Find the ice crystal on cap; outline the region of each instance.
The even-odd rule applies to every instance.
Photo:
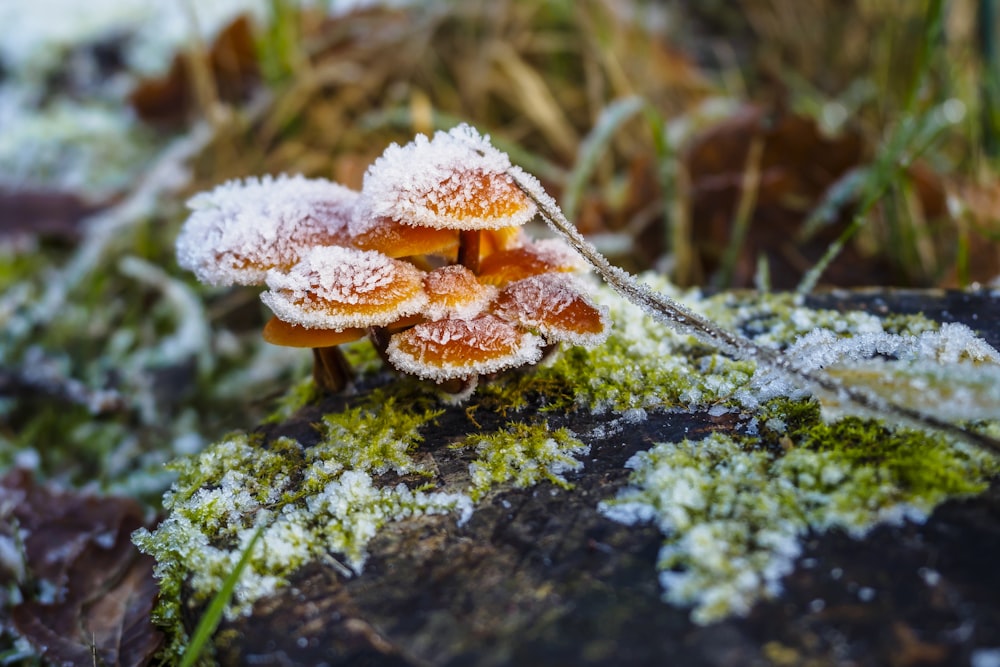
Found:
[[[585,269],[586,265],[582,260],[568,245],[557,239],[545,239],[493,253],[482,260],[479,273],[480,280],[489,284],[502,285],[534,275],[552,272],[579,272]]]
[[[487,139],[467,125],[460,125],[447,133],[438,131],[431,140],[424,135],[417,135],[414,141],[404,146],[391,144],[366,173],[362,190],[363,202],[374,217],[385,217],[411,225],[460,230],[493,229],[523,224],[535,216],[536,206],[517,185],[509,172],[518,168],[512,166],[507,155],[493,147]]]
[[[408,263],[392,259],[376,252],[333,246],[314,248],[288,272],[271,270],[265,279],[270,290],[260,296],[280,320],[307,328],[338,329],[387,325],[403,317],[419,312],[428,301],[423,289],[423,272]]]
[[[328,180],[281,176],[274,178],[266,176],[260,179],[252,178],[227,182],[206,193],[198,194],[187,203],[193,211],[181,230],[176,247],[179,265],[195,273],[200,281],[213,285],[261,285],[269,268],[290,268],[312,247],[346,243],[348,221],[358,196],[357,192]]]
[[[429,300],[423,312],[431,320],[454,318],[468,319],[480,314],[496,295],[496,289],[480,283],[472,272],[460,265],[450,265],[433,270],[424,278],[424,286]]]
[[[541,356],[541,338],[522,331],[512,324],[493,315],[484,315],[470,320],[448,319],[424,323],[393,336],[387,350],[389,361],[403,372],[440,382],[448,380],[469,378],[482,374],[487,374],[538,361]]]
[[[546,273],[514,282],[501,291],[493,307],[496,313],[502,317],[541,334],[550,342],[564,341],[587,346],[603,343],[609,333],[607,308],[597,306],[583,294],[581,283],[563,274]]]

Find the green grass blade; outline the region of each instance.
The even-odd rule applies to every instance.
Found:
[[[249,563],[253,550],[263,531],[262,527],[255,532],[237,564],[224,581],[222,586],[211,602],[200,620],[190,641],[179,663],[180,667],[193,667],[201,656],[206,643],[211,639],[221,620],[225,609],[229,602],[236,586],[243,571]]]
[[[632,96],[616,100],[603,109],[591,131],[580,144],[576,162],[570,174],[563,198],[562,207],[569,219],[574,219],[584,190],[596,167],[618,129],[643,109],[646,101],[640,97]]]

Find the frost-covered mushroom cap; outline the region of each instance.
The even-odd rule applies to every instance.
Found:
[[[263,284],[267,270],[274,268],[289,269],[309,249],[315,246],[343,244],[347,242],[347,225],[358,197],[358,192],[327,180],[282,175],[275,178],[269,176],[230,181],[190,199],[188,205],[193,211],[183,227],[175,245],[180,266],[194,272],[200,281],[213,285],[256,285]]]
[[[469,319],[481,313],[496,295],[496,288],[481,284],[470,270],[460,265],[450,265],[435,269],[427,274],[424,280],[424,287],[429,299],[422,313],[431,320],[454,318]]]
[[[585,294],[584,288],[579,281],[565,274],[548,273],[529,277],[511,284],[501,291],[493,305],[494,312],[501,317],[542,335],[549,342],[565,341],[574,344],[590,346],[604,343],[609,333],[607,308],[595,305]]]
[[[269,271],[265,279],[270,290],[261,294],[261,299],[280,320],[307,328],[336,329],[389,325],[399,319],[419,312],[428,303],[423,287],[423,272],[412,265],[375,252],[335,246],[315,247],[287,272],[276,270]]]
[[[533,275],[552,272],[582,272],[588,267],[580,256],[566,244],[558,239],[544,239],[505,250],[498,251],[484,258],[480,265],[478,275],[482,282],[495,285],[504,285]]]
[[[511,165],[507,155],[493,147],[489,140],[467,125],[461,125],[448,132],[437,132],[431,140],[421,134],[405,146],[391,144],[367,171],[362,189],[362,201],[374,217],[386,217],[411,225],[463,230],[490,229],[523,224],[535,216],[536,205],[522,192],[507,171],[517,169]]]
[[[470,320],[448,319],[424,323],[392,336],[387,351],[389,361],[400,371],[440,382],[453,379],[462,379],[495,372],[538,361],[541,356],[541,338],[523,331],[496,316],[487,314]]]

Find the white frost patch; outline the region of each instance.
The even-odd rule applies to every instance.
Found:
[[[177,255],[180,266],[193,271],[202,282],[214,285],[261,285],[269,268],[289,268],[297,262],[313,247],[346,243],[347,225],[358,195],[344,186],[326,180],[282,175],[231,181],[190,199],[188,205],[193,210],[177,238]]]
[[[785,352],[797,368],[807,371],[825,370],[851,386],[863,386],[894,402],[949,421],[962,420],[992,419],[1000,415],[1000,354],[963,324],[942,324],[940,329],[912,335],[891,334],[883,331],[856,333],[848,337],[828,329],[815,329],[800,338]],[[752,385],[739,394],[744,407],[752,407],[777,396],[798,396],[804,393],[792,380],[763,368],[755,376]],[[825,409],[850,413],[858,411],[852,404],[840,401],[834,396],[822,396]]]

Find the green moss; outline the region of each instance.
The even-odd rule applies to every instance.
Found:
[[[391,395],[386,389],[378,389],[369,394],[363,405],[337,413],[324,415],[320,429],[324,440],[314,448],[317,456],[329,461],[335,461],[346,470],[363,470],[377,475],[390,471],[402,474],[417,472],[426,473],[409,455],[422,440],[418,429],[442,413],[441,409],[435,409],[433,399],[425,394],[410,397]],[[409,400],[406,408],[401,407],[401,400]]]
[[[180,623],[182,605],[197,607],[215,595],[252,536],[260,528],[264,535],[238,585],[228,615],[248,612],[254,600],[279,588],[303,563],[320,558],[341,558],[345,572],[360,571],[365,561],[367,543],[385,523],[423,514],[455,514],[461,522],[471,513],[471,502],[466,495],[435,490],[427,484],[417,489],[379,478],[386,473],[426,473],[409,452],[422,441],[418,431],[438,414],[429,398],[412,399],[413,386],[402,385],[375,391],[351,409],[325,416],[317,426],[324,438],[316,445],[305,449],[292,439],[279,438],[265,444],[259,436],[235,434],[171,466],[179,478],[163,500],[168,516],[153,532],[139,531],[134,540],[142,550],[156,557],[162,595],[155,617],[172,630],[174,655],[182,650],[186,635]]]
[[[609,516],[628,523],[654,521],[666,535],[658,563],[665,598],[670,602],[692,607],[692,618],[701,624],[748,612],[754,602],[780,593],[781,578],[792,569],[804,534],[838,527],[858,537],[880,522],[922,518],[943,500],[980,493],[1000,470],[999,460],[977,450],[951,444],[943,436],[910,429],[891,429],[875,420],[849,417],[829,423],[822,421],[817,402],[780,399],[768,403],[758,416],[764,426],[760,437],[714,435],[698,442],[662,443],[636,456],[627,464],[635,469],[630,488],[602,507]]]
[[[547,481],[565,489],[572,488],[564,476],[564,472],[581,470],[583,463],[575,457],[589,453],[589,446],[578,439],[568,429],[562,428],[551,431],[546,423],[530,424],[522,422],[515,422],[507,425],[505,429],[491,434],[470,436],[454,447],[473,449],[477,457],[470,463],[469,469],[472,480],[470,494],[473,500],[480,500],[492,487],[509,482],[515,487],[522,488],[534,485],[541,481]]]

